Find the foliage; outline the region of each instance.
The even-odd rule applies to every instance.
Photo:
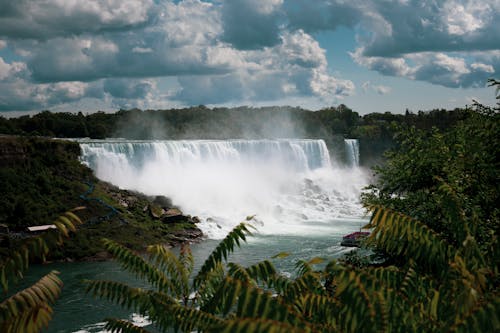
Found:
[[[62,282],[58,277],[58,271],[52,271],[43,277],[36,283],[0,301],[0,331],[7,333],[23,333],[38,332],[47,327],[52,315],[52,306],[61,293]],[[66,212],[54,221],[56,228],[38,236],[31,237],[23,241],[20,246],[5,253],[0,259],[0,272],[1,292],[5,295],[8,291],[10,282],[15,282],[22,278],[30,263],[34,260],[45,260],[46,256],[54,247],[62,245],[63,239],[69,237],[69,231],[76,231],[76,226],[82,223],[79,217],[72,212],[82,207]]]
[[[466,235],[462,222],[465,216],[473,221],[470,232],[484,249],[490,246],[491,234],[497,232],[499,226],[499,203],[498,150],[500,143],[500,117],[499,108],[492,108],[475,103],[473,107],[466,110],[466,118],[458,122],[451,128],[444,130],[436,128],[424,131],[411,127],[402,127],[397,134],[397,146],[386,155],[387,161],[382,167],[375,168],[377,182],[364,193],[363,202],[367,205],[381,205],[406,214],[422,221],[455,246],[464,240]]]
[[[96,179],[91,170],[79,161],[80,151],[79,143],[45,138],[23,137],[0,137],[0,224],[6,224],[13,235],[22,234],[28,226],[52,223],[59,213],[65,211],[67,207],[86,206],[87,210],[80,212],[82,219],[88,221],[79,231],[68,239],[64,247],[55,249],[50,254],[51,259],[71,258],[78,259],[101,255],[105,251],[99,239],[106,237],[120,241],[128,247],[138,250],[144,248],[144,244],[152,244],[160,242],[178,242],[175,237],[183,237],[183,232],[196,228],[192,223],[162,223],[160,219],[155,219],[143,208],[151,202],[146,196],[130,192],[126,192]],[[0,254],[3,248],[16,245],[15,237],[5,237],[3,241],[0,236]],[[101,200],[114,207],[120,213],[105,219],[110,210],[95,199]],[[82,199],[81,195],[88,190],[88,183],[94,184],[94,192],[87,194],[91,201]],[[126,207],[119,203],[119,198],[133,197]]]
[[[248,233],[245,224],[240,224],[220,244],[189,284],[189,278],[193,265],[189,248],[185,245],[178,256],[161,246],[151,246],[148,250],[148,257],[144,258],[113,242],[105,241],[107,248],[124,267],[151,284],[151,289],[142,289],[111,281],[87,281],[88,292],[149,316],[157,328],[166,332],[171,328],[185,332],[196,331],[211,332],[440,332],[494,331],[499,329],[498,265],[493,257],[487,257],[480,249],[472,236],[468,235],[466,241],[457,247],[440,238],[424,224],[408,216],[380,207],[372,207],[373,215],[368,227],[373,229],[369,242],[388,251],[394,251],[408,260],[405,266],[373,267],[369,266],[353,267],[338,261],[330,261],[323,270],[315,270],[314,265],[322,262],[317,258],[297,261],[297,275],[293,278],[282,276],[268,260],[246,267],[233,263],[223,265],[226,256]],[[145,328],[138,328],[127,322],[108,319],[108,328],[125,332],[146,332]]]
[[[18,231],[34,223],[41,224],[47,224],[56,218],[59,212],[64,212],[67,207],[73,207],[82,205],[79,195],[84,192],[86,187],[81,181],[93,178],[91,171],[80,163],[78,159],[80,152],[79,144],[73,142],[36,138],[24,138],[2,137],[0,141],[2,152],[0,159],[0,223],[8,225],[11,230]]]
[[[435,129],[425,132],[411,127],[400,134],[399,149],[389,155],[386,169],[378,168],[379,180],[363,198],[372,215],[367,227],[372,230],[367,242],[396,260],[379,268],[350,259],[356,266],[333,260],[320,271],[314,268],[322,259],[298,260],[296,276],[290,278],[280,275],[270,260],[245,267],[232,262],[224,265],[228,255],[249,233],[242,223],[222,241],[189,285],[189,275],[193,267],[189,249],[185,246],[178,257],[161,246],[149,247],[149,258],[143,258],[113,242],[106,241],[106,247],[124,267],[150,282],[152,289],[141,289],[110,281],[88,281],[88,291],[149,316],[159,330],[218,332],[495,332],[500,330],[500,320],[498,218],[498,188],[496,152],[498,146],[498,110],[476,104],[456,126],[446,131]],[[140,329],[126,322],[108,319],[108,329],[136,332]]]

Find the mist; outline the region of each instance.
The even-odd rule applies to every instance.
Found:
[[[367,184],[367,173],[358,166],[340,166],[332,161],[327,147],[323,140],[308,140],[291,139],[287,140],[204,140],[143,142],[139,141],[94,141],[82,143],[83,159],[95,172],[98,177],[122,188],[136,190],[149,195],[166,195],[187,214],[199,216],[203,221],[199,226],[207,237],[216,239],[224,237],[230,229],[247,217],[254,215],[260,232],[274,234],[313,234],[322,232],[322,224],[343,218],[360,218],[364,213],[359,202],[360,189]]]

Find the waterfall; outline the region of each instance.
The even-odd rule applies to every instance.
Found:
[[[187,214],[196,215],[202,219],[200,227],[209,238],[223,238],[231,228],[249,215],[255,215],[262,224],[258,231],[273,233],[309,233],[314,227],[306,222],[326,223],[332,219],[364,215],[359,202],[359,191],[366,183],[366,179],[360,168],[333,168],[328,149],[323,140],[284,139],[280,140],[211,140],[147,141],[113,140],[80,140],[82,162],[93,169],[97,177],[125,189],[137,190],[149,195],[166,195]]]
[[[358,167],[359,165],[359,143],[357,139],[344,139],[346,153],[349,166],[354,167]]]
[[[199,163],[250,164],[256,164],[269,163],[302,172],[330,166],[330,160],[328,148],[323,140],[231,140],[219,141],[197,140],[181,141],[95,141],[81,142],[82,153],[82,160],[93,169],[97,168],[97,162],[105,159],[113,166],[123,165],[124,161],[137,169],[139,169],[152,160],[156,160],[171,166],[175,165],[181,167],[195,162]]]

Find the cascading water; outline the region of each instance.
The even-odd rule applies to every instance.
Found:
[[[345,147],[346,151],[347,159],[348,162],[351,167],[358,167],[359,165],[359,143],[357,139],[344,139]]]
[[[122,188],[137,190],[150,195],[166,195],[186,213],[199,216],[203,221],[199,226],[209,238],[223,238],[231,228],[249,215],[255,215],[260,222],[259,231],[268,234],[322,234],[334,219],[360,217],[363,213],[358,200],[360,190],[365,184],[365,177],[358,168],[332,168],[328,149],[323,140],[230,140],[216,141],[200,140],[178,141],[80,141],[82,152],[82,161],[91,167],[98,177]]]
[[[123,188],[137,190],[150,195],[166,195],[187,214],[200,216],[202,222],[198,225],[209,239],[191,246],[196,263],[200,266],[217,244],[217,239],[224,237],[230,229],[249,215],[256,215],[258,232],[230,256],[229,260],[246,266],[269,258],[281,273],[293,275],[297,260],[316,257],[337,258],[352,249],[340,246],[342,236],[358,229],[367,222],[362,216],[364,212],[359,203],[359,191],[368,181],[360,167],[335,167],[343,163],[330,160],[328,149],[322,140],[274,140],[174,141],[80,140],[83,161],[93,169],[98,177]],[[133,320],[138,324],[147,325],[145,318],[138,317],[131,312],[110,307],[108,303],[90,302],[81,289],[81,279],[107,279],[112,276],[135,286],[138,281],[120,270],[114,262],[96,263],[57,263],[51,268],[43,266],[44,270],[56,269],[62,272],[68,285],[55,308],[56,315],[47,333],[58,332],[105,333],[103,318],[112,317]],[[287,258],[271,259],[278,252],[290,253]],[[83,308],[86,316],[81,316]]]

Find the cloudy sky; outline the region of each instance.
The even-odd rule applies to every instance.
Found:
[[[476,99],[494,105],[494,90],[485,88],[486,79],[500,76],[500,0],[214,0],[210,1],[192,0],[0,0],[0,110],[4,114],[43,110],[66,111],[114,110],[135,107],[152,109],[199,105],[289,105],[315,109],[343,103],[361,113],[430,109],[436,107],[461,107]]]

